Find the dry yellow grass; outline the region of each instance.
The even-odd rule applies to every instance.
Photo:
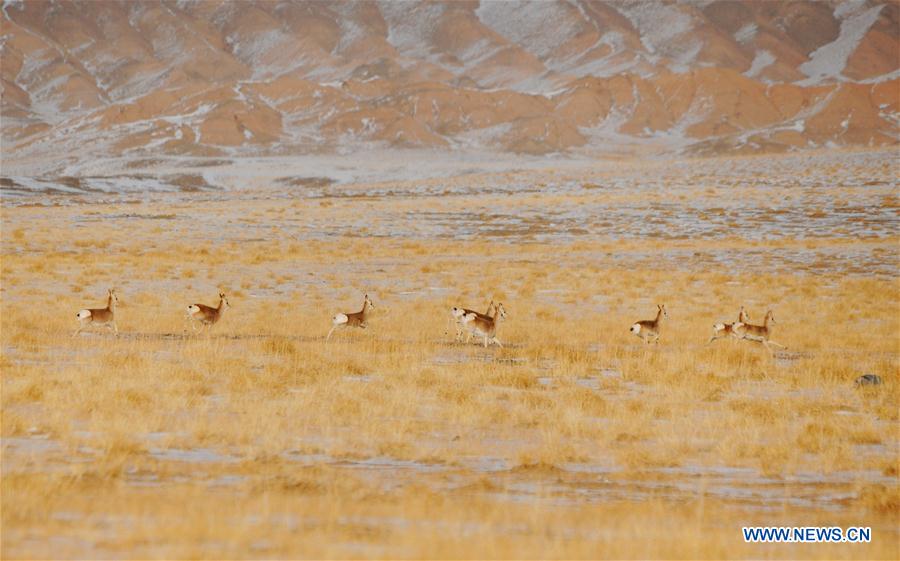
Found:
[[[2,317],[3,558],[84,557],[252,557],[723,558],[897,558],[898,549],[898,332],[896,277],[768,272],[765,263],[711,265],[688,256],[677,268],[661,257],[675,253],[813,247],[890,248],[897,238],[851,241],[842,237],[758,242],[735,239],[618,241],[577,238],[565,243],[447,240],[437,236],[374,239],[354,235],[296,240],[274,226],[286,218],[318,224],[349,220],[364,207],[385,214],[387,201],[330,199],[328,206],[287,200],[206,201],[203,224],[125,215],[182,216],[195,206],[179,197],[170,202],[3,208]],[[871,544],[754,545],[742,543],[742,525],[872,526]],[[482,309],[491,298],[503,302],[510,316],[498,332],[504,349],[454,344],[448,309],[457,304]],[[789,348],[772,358],[758,345],[723,340],[706,346],[714,321],[732,321],[742,303],[759,322],[770,306],[777,315],[773,338]],[[118,339],[100,330],[72,339],[77,309],[101,305],[107,286],[119,290]],[[221,289],[233,304],[209,335],[184,335],[184,306],[195,301],[214,305]],[[377,305],[369,330],[342,330],[324,344],[332,313],[358,309],[367,290]],[[657,301],[670,309],[659,346],[646,346],[627,331],[632,321],[652,317]],[[880,388],[855,389],[852,380],[868,371],[884,378]],[[71,232],[83,219],[107,217]]]

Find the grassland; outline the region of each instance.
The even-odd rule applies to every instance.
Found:
[[[510,223],[503,218],[549,208],[608,207],[609,221],[638,203],[626,193],[595,189],[587,175],[579,192],[551,194],[374,194],[361,188],[314,200],[294,193],[191,194],[147,199],[116,197],[6,204],[2,207],[2,554],[3,558],[172,557],[858,558],[897,558],[900,546],[898,311],[896,205],[887,186],[876,192],[836,185],[822,199],[880,200],[870,235],[825,228],[805,234],[760,218],[765,237],[725,231],[703,237],[590,235],[568,222]],[[739,529],[747,525],[872,526],[870,544],[745,545]],[[481,308],[491,299],[503,302],[510,316],[498,329],[504,349],[455,344],[448,309],[454,305]],[[775,311],[774,339],[788,347],[774,356],[752,342],[708,341],[714,321],[732,321],[743,304],[758,323],[769,308]],[[100,329],[72,338],[78,309],[102,306],[108,286],[119,291],[118,339]],[[185,334],[184,307],[193,302],[215,303],[217,290],[225,290],[232,306],[208,335]],[[343,330],[324,343],[333,313],[359,310],[366,291],[377,304],[368,330]],[[633,320],[651,318],[658,302],[670,309],[659,346],[646,346],[627,331]],[[712,195],[688,180],[657,216],[678,225],[674,216]],[[766,217],[767,198],[753,190],[740,199],[759,217]],[[879,374],[884,385],[857,390],[852,381],[863,373]],[[453,178],[462,185],[506,178]]]

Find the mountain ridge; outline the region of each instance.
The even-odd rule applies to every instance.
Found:
[[[49,1],[5,2],[0,24],[2,140],[4,159],[66,153],[81,157],[92,154],[228,156],[352,151],[367,146],[408,148],[471,149],[542,155],[557,153],[599,154],[616,146],[685,154],[747,153],[838,146],[896,145],[900,120],[900,5],[875,1],[761,3],[697,0],[674,2],[252,2],[190,1],[81,3]]]

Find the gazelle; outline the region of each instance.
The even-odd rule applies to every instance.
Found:
[[[662,317],[668,317],[665,305],[658,305],[658,311],[655,319],[638,321],[631,326],[630,332],[636,335],[649,344],[651,340],[658,344],[660,334]]]
[[[219,295],[220,300],[217,308],[201,304],[194,304],[187,306],[186,317],[191,321],[192,329],[196,332],[198,323],[209,328],[220,320],[226,308],[230,306],[225,294],[220,292]]]
[[[484,347],[487,347],[489,342],[504,347],[496,335],[497,329],[501,320],[506,318],[506,313],[502,303],[498,303],[495,308],[495,312],[493,317],[473,312],[466,313],[463,317],[464,323],[468,328],[472,334],[483,337],[483,341]]]
[[[364,300],[362,311],[351,313],[339,313],[334,316],[332,320],[333,325],[326,338],[326,343],[336,328],[350,326],[366,329],[369,312],[376,306],[366,293]]]
[[[774,351],[770,345],[776,346],[780,348],[785,348],[785,346],[770,339],[772,329],[769,324],[776,324],[773,312],[769,310],[765,317],[763,325],[744,324],[736,325],[734,329],[740,339],[743,339],[762,343],[773,355]]]
[[[741,306],[737,321],[733,323],[718,323],[714,324],[714,330],[713,335],[709,340],[708,344],[718,339],[730,337],[736,339],[740,338],[735,329],[736,327],[738,328],[750,320],[749,314],[746,312],[744,307]]]
[[[461,341],[463,333],[467,322],[466,317],[470,314],[474,314],[485,319],[493,319],[494,308],[495,306],[493,300],[491,300],[487,308],[486,312],[482,314],[474,310],[464,308],[454,307],[451,310],[451,314],[456,324],[456,340],[457,342]],[[471,332],[467,334],[470,336]]]
[[[116,336],[118,336],[117,326],[115,320],[115,310],[118,303],[118,298],[115,289],[108,289],[107,307],[100,309],[83,309],[78,312],[76,316],[79,322],[79,326],[73,335],[73,337],[79,334],[82,329],[91,324],[105,325],[113,330]]]

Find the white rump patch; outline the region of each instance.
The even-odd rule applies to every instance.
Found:
[[[196,315],[198,312],[199,314],[200,308],[196,305],[188,305],[187,310],[188,314],[192,315]]]
[[[631,328],[631,332],[635,334],[639,334],[641,328],[640,324],[635,323]]]
[[[464,312],[462,308],[454,307],[451,309],[451,313],[454,318],[461,319],[464,314]]]
[[[91,313],[89,309],[84,309],[80,311],[79,311],[77,315],[77,316],[79,320],[87,319],[91,317]]]
[[[341,313],[337,314],[333,317],[333,324],[337,325],[342,324],[348,323],[348,317],[346,314]]]
[[[716,323],[718,324],[714,324],[714,330],[717,331],[721,331],[725,330],[726,327],[724,323]]]

